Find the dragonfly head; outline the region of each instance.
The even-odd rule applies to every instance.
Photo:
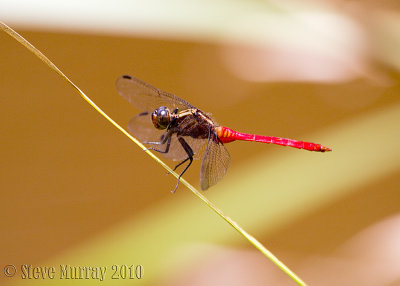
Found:
[[[151,116],[154,126],[158,129],[166,129],[171,122],[172,120],[172,116],[169,109],[167,107],[163,106],[161,107],[160,107],[153,112]]]

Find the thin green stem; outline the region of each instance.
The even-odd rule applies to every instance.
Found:
[[[82,98],[86,101],[98,112],[113,125],[131,140],[135,143],[170,173],[174,175],[177,179],[179,175],[176,173],[167,165],[151,152],[142,144],[137,139],[132,136],[112,119],[103,111],[77,86],[54,64],[43,54],[30,43],[12,29],[2,22],[0,20],[0,28],[20,43],[35,55],[48,66],[56,72],[69,84],[78,91]],[[291,277],[294,281],[300,285],[307,285],[301,279],[268,250],[257,240],[253,236],[248,233],[234,221],[226,215],[210,201],[205,197],[195,188],[182,178],[181,177],[181,182],[187,187],[200,199],[209,207],[228,223],[251,243],[255,247],[281,269]]]

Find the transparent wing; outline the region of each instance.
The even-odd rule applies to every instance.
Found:
[[[160,142],[167,133],[165,130],[160,130],[155,128],[151,120],[151,114],[147,112],[142,112],[144,113],[139,114],[131,119],[128,125],[128,131],[142,142]],[[188,156],[187,154],[178,140],[176,134],[173,134],[171,138],[169,153],[161,153],[166,159],[177,161],[186,159]],[[187,142],[192,149],[194,153],[194,159],[199,159],[200,156],[203,150],[202,146],[204,146],[208,139],[195,139],[191,137],[184,136],[185,141]],[[166,146],[166,143],[162,145],[156,145],[148,144],[152,147],[159,150],[165,150]]]
[[[152,112],[156,109],[162,106],[167,106],[172,112],[176,107],[180,110],[184,110],[190,108],[194,108],[193,106],[184,100],[174,95],[160,90],[136,78],[126,75],[124,75],[117,79],[116,88],[120,95],[132,104],[141,110],[144,111]]]
[[[200,182],[202,190],[205,190],[214,185],[224,176],[230,164],[230,156],[227,150],[223,144],[214,138],[217,135],[212,135],[208,140],[202,163],[200,175]]]

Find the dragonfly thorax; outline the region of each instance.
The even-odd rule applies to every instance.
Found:
[[[167,107],[163,106],[155,110],[151,115],[152,121],[154,126],[158,129],[166,129],[169,125],[171,122],[173,118],[170,111]]]

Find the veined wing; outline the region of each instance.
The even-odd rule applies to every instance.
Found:
[[[223,143],[219,142],[214,134],[208,140],[206,149],[204,153],[204,157],[202,163],[200,175],[200,184],[203,191],[214,185],[224,176],[230,164],[230,156],[228,152]]]
[[[180,110],[184,110],[190,108],[194,108],[193,106],[184,100],[174,95],[160,90],[134,77],[128,75],[124,75],[117,79],[116,87],[120,95],[123,97],[133,105],[143,111],[153,112],[156,109],[162,106],[167,106],[172,112],[176,107]]]

